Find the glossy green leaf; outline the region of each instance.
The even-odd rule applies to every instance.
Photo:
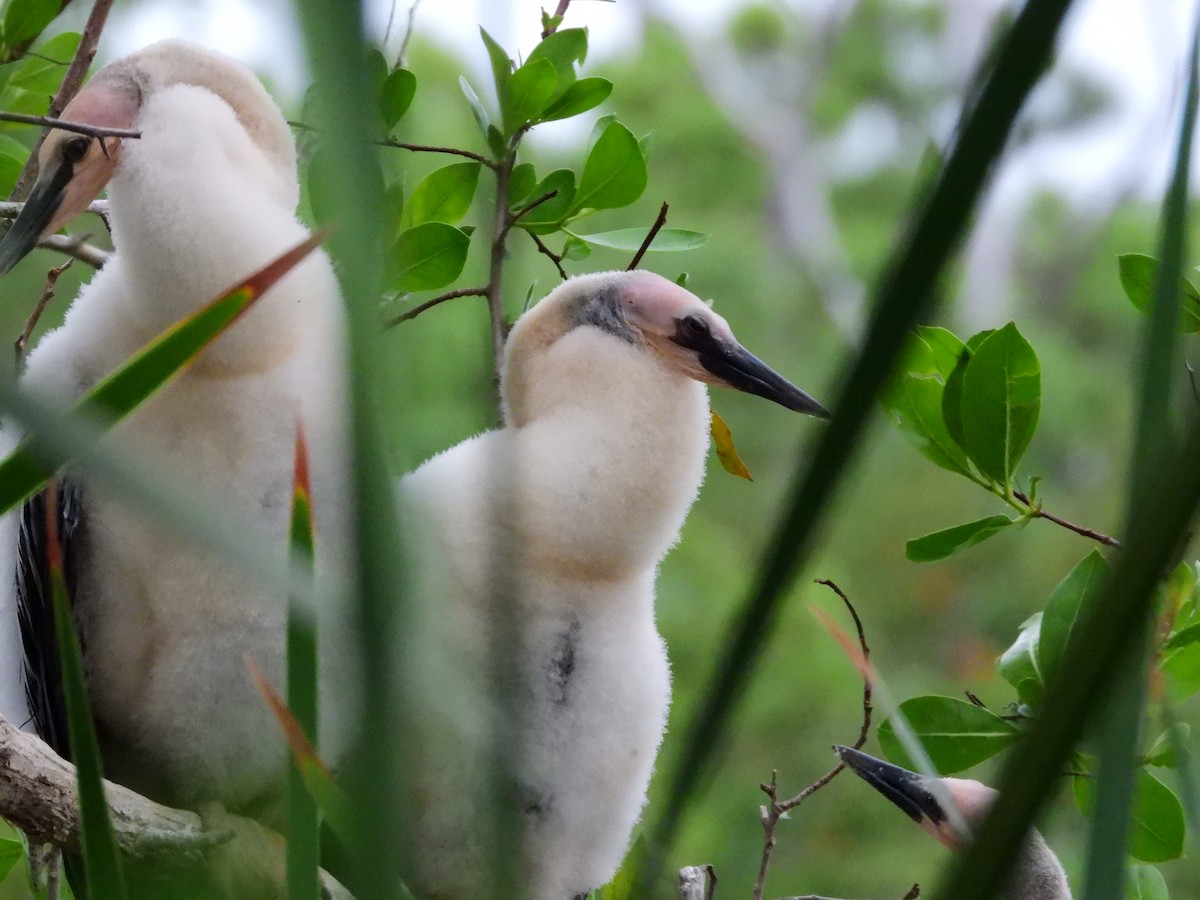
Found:
[[[16,865],[25,858],[26,853],[24,844],[20,840],[0,839],[0,881],[4,880]]]
[[[430,222],[439,222],[456,226],[468,212],[477,188],[481,164],[473,161],[449,165],[435,170],[422,179],[413,190],[405,205],[401,221],[401,228],[410,228]]]
[[[636,139],[624,125],[614,121],[608,125],[593,146],[586,159],[573,204],[573,210],[615,208],[625,206],[637,200],[645,190],[648,176],[644,157]]]
[[[104,788],[101,757],[82,662],[82,652],[64,574],[62,552],[57,529],[58,512],[50,501],[58,496],[57,486],[53,485],[47,493],[46,519],[48,567],[51,582],[55,640],[61,667],[62,690],[66,708],[70,757],[76,768],[82,852],[87,896],[94,898],[122,898],[127,896],[123,873]]]
[[[568,230],[569,234],[589,244],[625,251],[637,251],[645,240],[649,232],[649,228],[627,228],[606,232],[586,234]],[[674,252],[692,250],[701,246],[710,238],[709,234],[683,229],[661,228],[648,248],[648,252]]]
[[[510,209],[517,210],[526,200],[531,201],[537,198],[532,193],[537,183],[535,168],[532,163],[521,163],[512,169],[509,179],[509,191]]]
[[[906,557],[912,562],[929,562],[939,560],[983,542],[1001,530],[1017,521],[1001,515],[995,515],[928,534],[906,542]]]
[[[1156,777],[1142,767],[1136,771],[1134,799],[1131,821],[1132,828],[1129,838],[1129,852],[1132,857],[1143,862],[1161,862],[1177,858],[1182,855],[1186,828],[1182,806],[1176,795]],[[1093,815],[1095,803],[1095,779],[1078,776],[1072,779],[1077,804],[1086,815]]]
[[[1165,586],[1164,607],[1164,613],[1172,617],[1175,621],[1176,627],[1185,623],[1181,619],[1194,597],[1196,586],[1196,574],[1192,566],[1185,562],[1180,562],[1168,578]]]
[[[1038,647],[1038,661],[1044,683],[1052,686],[1068,644],[1081,617],[1098,597],[1111,572],[1108,562],[1098,550],[1091,550],[1055,588],[1044,610]]]
[[[508,101],[503,108],[504,134],[510,137],[522,127],[539,118],[548,106],[553,96],[558,82],[554,66],[546,59],[527,62],[514,72],[509,82]]]
[[[53,37],[37,48],[37,55],[28,55],[22,59],[8,82],[8,86],[42,94],[53,94],[61,82],[81,40],[81,35],[76,32],[64,32]]]
[[[408,110],[415,95],[417,84],[416,76],[408,69],[398,68],[389,74],[384,81],[379,94],[381,113],[386,130],[390,131]]]
[[[591,254],[591,247],[584,241],[574,236],[568,235],[560,255],[565,259],[577,261],[585,259]]]
[[[1195,643],[1200,642],[1200,622],[1186,627],[1172,634],[1170,638],[1163,645],[1163,650],[1175,650]]]
[[[103,378],[78,400],[74,407],[76,413],[104,427],[111,426],[131,412],[193,360],[206,347],[245,313],[262,294],[292,269],[320,244],[324,235],[315,235],[283,254],[232,289],[166,330],[118,368]],[[35,436],[28,436],[0,464],[0,515],[13,508],[34,493],[53,472],[42,460],[36,448]]]
[[[882,396],[882,404],[890,417],[910,444],[939,467],[972,478],[966,455],[948,433],[942,416],[944,377],[938,360],[944,356],[939,345],[938,355],[922,337],[916,336],[909,340],[896,375]]]
[[[1166,675],[1172,696],[1179,700],[1185,699],[1200,692],[1200,642],[1194,642],[1165,653],[1160,664],[1161,671]]]
[[[469,245],[469,237],[459,229],[445,223],[428,222],[402,232],[397,240],[389,261],[389,270],[393,289],[405,292],[440,288],[450,283],[462,273]]]
[[[22,144],[6,135],[0,134],[0,194],[8,196],[20,175],[25,162],[29,155],[29,149]]]
[[[460,76],[459,81],[460,88],[467,101],[482,136],[487,140],[491,124],[490,117],[481,100],[465,77]]]
[[[55,19],[62,7],[61,0],[10,0],[0,21],[0,33],[3,37],[4,44],[10,48],[35,38]]]
[[[1126,873],[1125,900],[1169,900],[1169,894],[1167,885],[1163,876],[1159,870],[1153,866],[1144,864],[1136,864],[1129,867]]]
[[[512,62],[508,55],[498,43],[481,27],[480,33],[489,57],[496,93],[499,101],[502,119],[507,119],[507,109],[509,105],[509,84],[513,71]]]
[[[552,121],[566,119],[587,112],[604,102],[612,93],[613,83],[601,77],[588,77],[576,81],[566,88],[557,99],[553,100],[539,117],[541,121]]]
[[[1018,729],[989,710],[955,698],[938,696],[921,696],[902,702],[898,708],[921,742],[939,773],[945,775],[964,771],[1002,751],[1016,740],[1019,734]],[[890,717],[880,725],[878,732],[880,747],[892,762],[910,769],[918,768],[896,736]]]
[[[1183,722],[1177,722],[1161,734],[1147,751],[1145,759],[1146,764],[1166,768],[1177,768],[1180,763],[1179,747],[1186,747],[1189,739],[1191,729],[1189,723]]]
[[[1158,261],[1150,256],[1142,254],[1126,254],[1118,257],[1120,281],[1128,299],[1141,313],[1148,314],[1152,308],[1154,287],[1159,265]],[[1185,333],[1195,333],[1200,331],[1200,292],[1190,279],[1181,276],[1179,286],[1180,319],[1179,330]]]
[[[542,234],[556,231],[563,219],[571,209],[576,194],[574,172],[568,169],[560,169],[552,172],[530,191],[529,200],[534,200],[552,191],[556,192],[553,197],[537,206],[517,222],[518,226],[535,233]]]
[[[955,335],[947,329],[935,326],[919,326],[916,334],[929,348],[935,368],[944,381],[953,373],[965,348],[963,342]]]
[[[972,355],[964,374],[961,407],[963,434],[969,456],[982,473],[1003,486],[1008,483],[1036,428],[1040,404],[1040,370],[1036,354],[1014,325],[1010,323],[986,338]]]
[[[556,95],[561,95],[576,79],[575,65],[583,63],[587,56],[588,43],[586,30],[581,28],[557,30],[542,40],[527,57],[526,64],[537,61],[548,61],[554,66],[559,87]]]
[[[1043,612],[1036,612],[1022,623],[1018,636],[1012,645],[1002,654],[997,663],[997,669],[1002,678],[1015,688],[1020,688],[1021,684],[1027,680],[1032,680],[1039,684],[1045,685],[1040,668],[1038,648]]]

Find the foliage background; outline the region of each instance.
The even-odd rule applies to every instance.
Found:
[[[873,279],[901,227],[930,141],[944,141],[946,114],[963,97],[965,73],[950,66],[933,79],[904,63],[915,55],[937,54],[948,37],[950,2],[863,0],[829,34],[786,5],[749,4],[730,18],[715,48],[691,44],[666,21],[646,13],[642,38],[619,58],[583,69],[615,81],[613,97],[590,118],[615,110],[636,135],[653,132],[649,190],[635,208],[597,215],[588,230],[650,224],[662,200],[671,201],[671,225],[712,233],[704,249],[683,255],[651,255],[644,265],[671,278],[687,270],[691,289],[714,299],[745,345],[820,399],[829,401],[862,318],[853,308],[856,284]],[[996,675],[993,661],[1089,546],[1083,539],[1040,521],[943,562],[919,566],[903,558],[907,538],[1000,511],[992,497],[922,460],[880,416],[808,573],[835,580],[853,599],[866,624],[874,660],[895,696],[974,693],[997,712],[1013,693]],[[1126,197],[1107,209],[1078,205],[1051,185],[1011,217],[1009,265],[964,276],[940,323],[961,334],[1016,319],[1042,359],[1042,421],[1022,470],[1042,476],[1047,509],[1103,531],[1116,532],[1129,451],[1131,382],[1138,319],[1117,280],[1116,253],[1154,251],[1156,202]],[[682,837],[673,864],[713,863],[720,878],[719,896],[748,896],[761,849],[758,784],[777,769],[784,794],[803,786],[830,767],[830,744],[851,742],[858,729],[861,687],[856,672],[806,608],[814,603],[841,619],[841,606],[827,589],[805,582],[795,591],[738,720],[735,740]],[[662,759],[669,764],[733,609],[742,598],[795,466],[821,426],[751,397],[714,391],[713,405],[729,423],[756,482],[729,479],[715,463],[681,540],[660,571],[658,614],[674,667],[675,701]],[[915,880],[932,888],[945,853],[864,785],[845,776],[801,806],[781,828],[768,893],[898,898]],[[382,335],[398,410],[388,420],[393,461],[398,473],[492,423],[489,334],[483,300],[462,297]],[[456,79],[481,64],[424,39],[419,16],[407,63],[421,81],[402,136],[409,141],[482,148]],[[1110,101],[1101,87],[1069,72],[1058,80],[1059,105],[1028,119],[1021,141],[1096,124]],[[838,174],[828,160],[863,111],[888,117],[897,136],[895,154],[865,171]],[[753,87],[756,111],[793,122],[806,136],[789,160],[787,134],[772,143],[751,140],[715,98],[732,84]],[[15,337],[53,259],[36,253],[5,281],[0,334]],[[514,318],[532,280],[542,295],[558,281],[552,266],[528,242],[518,241],[505,277],[509,316]],[[1065,796],[1043,825],[1077,887],[1082,856],[1082,819]],[[1200,872],[1187,860],[1162,866],[1175,896],[1200,896]],[[832,246],[796,228],[797,208],[828,212],[836,241]],[[85,270],[78,264],[59,281],[59,296],[40,331],[57,323]],[[580,159],[580,146],[534,141],[537,166]],[[629,254],[600,250],[568,271],[623,267]],[[477,243],[461,284],[486,281],[485,249]],[[410,186],[442,160],[403,158]],[[586,25],[592,4],[575,3],[566,24]],[[538,30],[537,4],[529,3],[528,39]],[[1196,698],[1180,714],[1200,725]]]

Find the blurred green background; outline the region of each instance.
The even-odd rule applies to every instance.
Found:
[[[653,132],[649,189],[635,208],[598,214],[585,231],[650,224],[664,199],[671,203],[670,225],[712,233],[704,249],[686,254],[650,254],[643,266],[672,278],[687,271],[691,290],[711,299],[747,347],[827,404],[837,395],[840,369],[862,328],[864,295],[903,229],[933,144],[945,141],[970,73],[960,66],[912,65],[913,59],[936,59],[951,37],[947,3],[862,0],[831,27],[784,4],[746,4],[702,47],[644,9],[640,35],[621,56],[583,67],[615,81],[613,97],[587,120],[614,110],[637,135]],[[998,713],[1015,698],[994,671],[994,660],[1091,544],[1042,520],[944,562],[919,566],[903,558],[906,539],[1002,510],[994,497],[924,461],[879,414],[865,452],[846,481],[818,555],[793,593],[736,724],[736,738],[684,829],[671,865],[712,863],[720,879],[718,897],[748,897],[762,850],[759,783],[777,769],[782,796],[796,792],[832,766],[831,743],[853,743],[861,716],[861,681],[851,664],[809,611],[814,604],[851,628],[838,599],[812,578],[832,578],[847,592],[864,620],[874,662],[895,697],[972,692]],[[1112,534],[1119,531],[1131,425],[1132,368],[1140,318],[1122,295],[1114,257],[1121,252],[1155,252],[1157,202],[1114,187],[1110,203],[1081,204],[1053,187],[1029,192],[972,243],[971,263],[955,273],[942,323],[962,336],[1015,319],[1038,353],[1043,369],[1042,423],[1022,466],[1024,477],[1041,476],[1044,505],[1065,518]],[[658,772],[670,766],[732,614],[745,594],[796,469],[822,425],[746,395],[713,391],[713,406],[729,423],[755,482],[729,478],[712,459],[707,483],[658,581],[658,615],[673,665],[675,702]],[[862,783],[845,776],[819,792],[782,822],[766,896],[811,894],[897,899],[916,881],[931,890],[947,853]],[[398,473],[493,423],[488,325],[483,299],[462,297],[381,335],[394,378],[389,436]],[[480,65],[428,40],[418,20],[407,63],[420,81],[403,139],[482,149],[456,80]],[[1058,72],[1049,98],[1020,130],[1018,154],[1065,132],[1085,134],[1108,114],[1112,99],[1082,72]],[[15,338],[56,257],[33,254],[2,284],[0,334]],[[519,233],[506,275],[509,314],[516,317],[532,281],[540,297],[559,280],[550,263]],[[1085,823],[1066,795],[1051,807],[1043,828],[1079,888]],[[587,129],[526,145],[538,167],[580,161]],[[849,132],[865,120],[885,123],[884,133],[884,158],[854,165]],[[1162,866],[1176,897],[1200,897],[1200,871],[1187,859]],[[78,263],[58,282],[58,295],[36,333],[56,324],[87,269]],[[383,160],[410,185],[443,160],[393,152]],[[628,254],[598,250],[569,272],[625,267]],[[459,287],[485,282],[486,248],[477,242]],[[566,24],[586,25],[592,4],[576,3]],[[101,223],[88,219],[75,226],[103,243]],[[526,39],[536,37],[536,4],[529,4]],[[1200,724],[1195,699],[1179,713]],[[651,789],[651,811],[663,786],[659,777]],[[381,317],[408,307],[385,302]],[[470,222],[486,226],[481,206]],[[1200,357],[1192,337],[1184,351]]]

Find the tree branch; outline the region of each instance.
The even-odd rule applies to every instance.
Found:
[[[627,267],[627,271],[635,270],[657,235],[666,222],[669,206],[664,200],[656,219],[642,243]]]
[[[486,286],[451,291],[435,297],[425,302],[411,310],[400,315],[386,323],[385,328],[390,328],[403,322],[413,319],[429,309],[449,300],[469,296],[487,296],[488,290]]]
[[[1029,507],[1030,513],[1034,518],[1043,518],[1082,536],[1111,547],[1121,547],[1120,542],[1113,537],[1093,529],[1083,527],[1050,513],[1039,507],[1033,507],[1027,495],[1019,491],[1013,491],[1013,496],[1022,503]]]
[[[762,900],[763,893],[772,854],[776,844],[776,828],[781,818],[817,791],[833,780],[846,766],[840,763],[794,796],[785,800],[778,800],[776,774],[773,770],[770,783],[761,784],[760,788],[768,797],[770,805],[759,808],[764,831],[764,842],[759,871],[753,892],[753,900]],[[854,621],[864,661],[869,661],[870,652],[862,622],[854,606],[845,593],[832,580],[820,579],[815,582],[826,586],[835,592],[849,611]],[[873,710],[872,687],[869,679],[864,674],[863,683],[862,718],[860,730],[854,749],[859,749],[864,745],[870,730]]]
[[[49,106],[49,118],[57,118],[78,92],[94,59],[102,31],[107,19],[113,0],[95,0],[81,36],[80,43],[63,79]],[[45,138],[45,132],[38,137],[10,195],[12,199],[20,200],[26,198],[32,186],[36,169],[38,153]],[[139,136],[135,134],[115,136]]]
[[[565,281],[568,277],[561,263],[564,258],[560,255],[555,253],[541,240],[540,236],[531,232],[527,232],[536,245],[540,253],[546,256],[552,261],[560,276]]]
[[[0,111],[0,121],[5,121],[71,131],[95,138],[111,137],[136,139],[141,137],[141,132],[135,129],[113,128],[96,126],[65,120],[52,116],[32,115],[6,111]],[[36,159],[36,148],[31,153],[30,159]]]
[[[0,218],[7,219],[14,219],[18,216],[25,205],[25,201],[0,201]],[[89,204],[86,211],[105,218],[109,215],[110,208],[108,200],[96,200]]]
[[[79,236],[73,235],[55,235],[48,236],[38,241],[37,246],[44,249],[48,249],[63,253],[84,263],[94,268],[101,268],[111,256],[110,252],[86,243],[86,235]]]
[[[31,335],[46,307],[54,295],[54,289],[58,279],[74,262],[74,258],[69,258],[65,263],[48,271],[41,296],[27,320],[21,333],[14,343],[16,372],[20,376],[25,350]]]
[[[509,219],[506,228],[506,234],[523,217],[537,207],[558,195],[558,190],[552,190],[542,195],[520,209]]]
[[[73,852],[80,852],[81,842],[76,777],[74,768],[34,734],[21,731],[0,716],[0,815],[25,832],[34,843],[48,843]],[[282,847],[282,838],[252,820],[225,814],[220,830],[207,829],[199,814],[160,805],[116,783],[104,782],[115,838],[122,853],[135,859],[158,859],[197,863],[221,845],[233,853],[242,839],[259,854],[266,834],[272,846]],[[351,898],[348,892],[333,878],[322,872],[322,887],[330,898]],[[276,868],[271,860],[261,860],[260,873]]]

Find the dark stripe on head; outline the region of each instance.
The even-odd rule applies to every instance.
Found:
[[[625,318],[621,301],[621,289],[619,285],[610,282],[602,285],[595,291],[582,295],[576,302],[573,312],[573,320],[576,327],[586,325],[594,326],[623,340],[632,344],[640,343],[638,335]]]

